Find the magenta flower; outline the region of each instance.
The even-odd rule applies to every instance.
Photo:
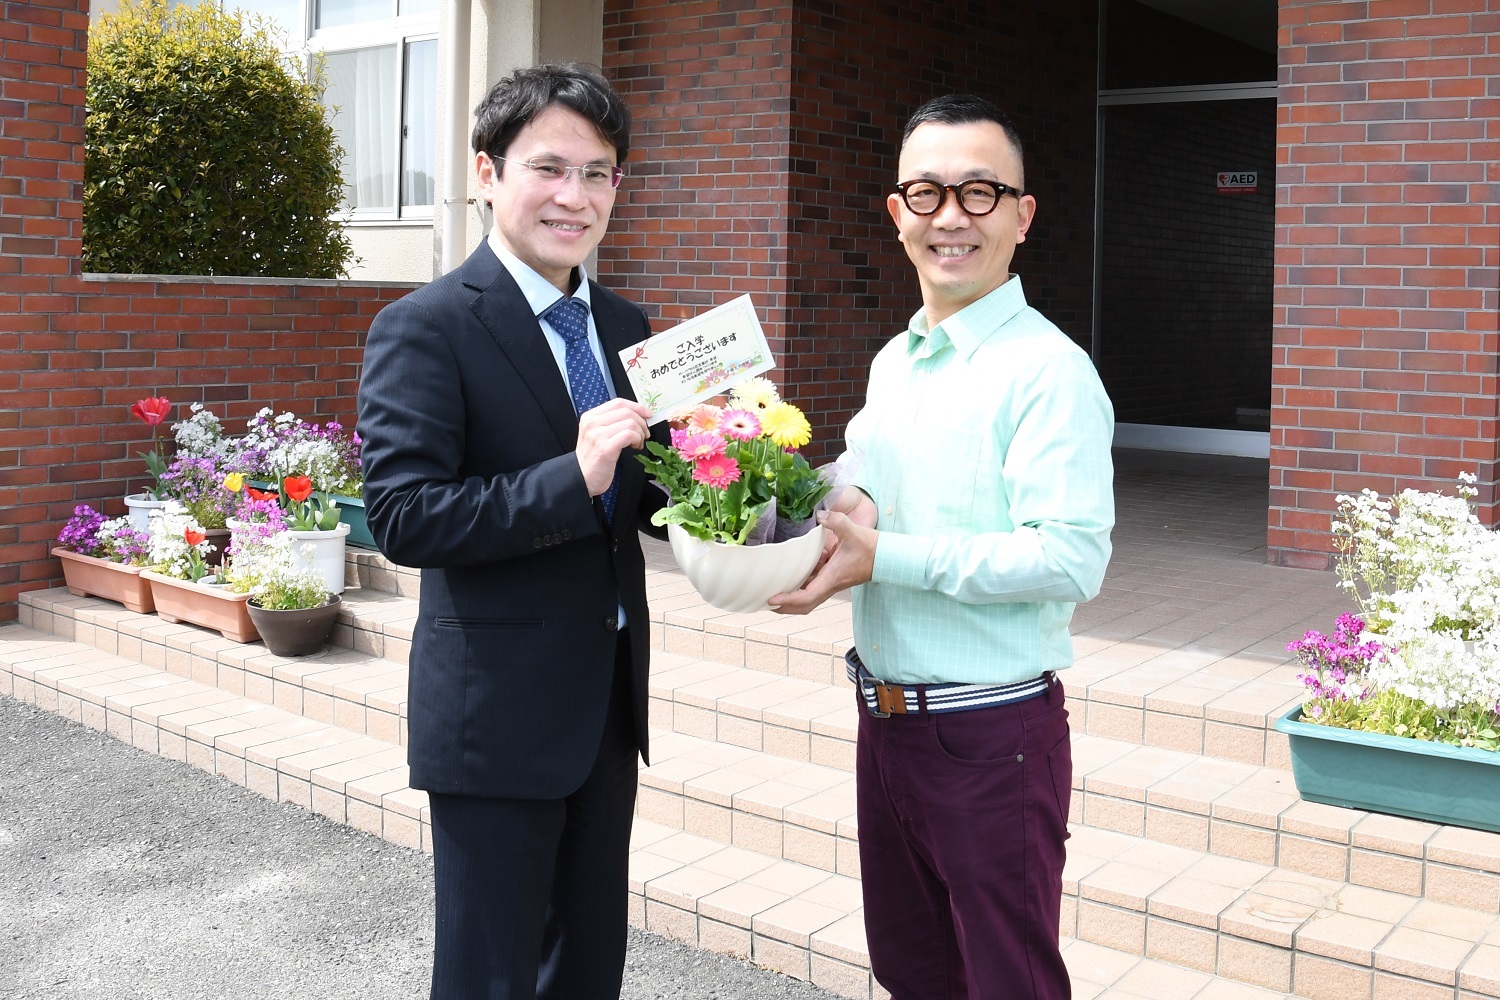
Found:
[[[753,440],[761,435],[761,426],[759,418],[748,409],[727,409],[722,416],[719,430],[728,438],[743,441]]]
[[[717,433],[688,433],[678,450],[687,460],[695,462],[724,455],[727,445],[726,439]]]
[[[740,479],[741,471],[737,463],[722,453],[695,460],[693,478],[697,481],[713,488],[724,489]]]

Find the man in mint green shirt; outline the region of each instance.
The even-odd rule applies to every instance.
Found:
[[[1059,672],[1073,662],[1068,624],[1076,604],[1097,595],[1107,565],[1114,517],[1111,467],[1112,409],[1088,356],[1028,304],[1010,260],[1032,223],[1036,200],[1025,192],[1021,145],[1013,127],[988,101],[959,94],[930,101],[914,114],[904,133],[896,190],[886,202],[923,291],[923,307],[873,361],[866,405],[848,426],[846,458],[857,461],[855,484],[825,521],[830,531],[827,560],[801,590],[771,599],[785,613],[805,613],[839,590],[853,586],[856,647],[847,657],[862,707],[857,760],[858,819],[867,935],[874,974],[895,999],[1069,997],[1069,978],[1059,952],[1058,929],[1072,755]]]

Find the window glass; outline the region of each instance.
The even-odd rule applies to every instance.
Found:
[[[316,28],[329,28],[389,18],[393,15],[393,0],[316,0]]]
[[[402,164],[401,203],[405,206],[430,206],[434,204],[436,79],[437,41],[433,39],[410,43],[407,47],[405,90],[402,130]]]
[[[438,8],[437,0],[399,0],[399,8],[398,13],[403,16],[407,15],[436,13]]]
[[[323,101],[335,111],[332,122],[344,154],[345,209],[392,212],[395,208],[396,144],[392,133],[396,125],[396,46],[325,53],[326,88]]]

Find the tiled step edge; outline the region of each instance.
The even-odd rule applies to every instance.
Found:
[[[72,595],[62,588],[21,595],[20,624],[217,688],[398,745],[405,744],[407,675],[405,657],[410,645],[410,622],[416,612],[415,600],[349,590],[328,650],[314,656],[289,658],[273,655],[260,643],[237,643],[209,630],[186,623],[166,623],[156,615],[134,613],[112,602]]]
[[[1249,766],[1075,734],[1072,823],[1339,882],[1392,891],[1491,914],[1500,913],[1500,835],[1301,801],[1289,771]],[[673,732],[653,732],[653,766],[642,771],[637,813],[651,821],[851,877],[860,876],[853,776],[848,770],[768,755],[753,750]]]
[[[1138,954],[1267,989],[1309,997],[1500,997],[1500,916],[1151,842],[1086,827],[1074,829],[1064,879],[1062,933],[1130,954]]]

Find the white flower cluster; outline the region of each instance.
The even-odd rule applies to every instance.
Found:
[[[352,469],[337,443],[290,412],[272,416],[271,408],[262,408],[247,424],[247,433],[239,443],[246,452],[261,451],[265,454],[258,471],[277,484],[286,476],[303,475],[310,479],[315,490],[326,493],[359,496],[362,486],[356,469]]]
[[[327,598],[327,586],[321,574],[311,567],[311,543],[296,542],[287,531],[279,531],[245,539],[236,536],[235,552],[229,573],[230,584],[236,591],[249,594],[263,606],[271,608],[301,608],[317,606]],[[297,547],[303,550],[299,559]]]
[[[1500,536],[1482,525],[1469,507],[1474,476],[1462,473],[1457,497],[1408,489],[1387,501],[1367,489],[1359,497],[1339,496],[1339,516],[1333,524],[1342,555],[1338,567],[1341,585],[1354,595],[1371,630],[1384,635],[1395,647],[1384,660],[1372,666],[1369,679],[1378,687],[1390,688],[1445,710],[1468,704],[1500,705]]]
[[[221,423],[215,414],[205,408],[202,403],[192,403],[190,418],[173,424],[173,432],[177,447],[177,457],[213,458],[222,462],[231,458],[238,450],[238,442],[224,434]]]
[[[202,532],[202,527],[179,501],[169,499],[164,507],[151,511],[149,518],[149,565],[158,573],[180,579],[189,579],[189,551],[194,549],[199,557],[204,557],[215,548],[205,540],[192,548],[186,543],[185,532],[190,529]]]

